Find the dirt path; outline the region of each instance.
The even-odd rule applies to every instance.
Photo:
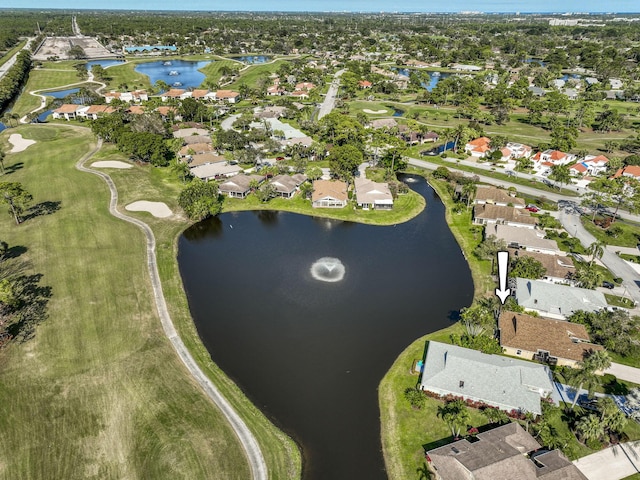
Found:
[[[252,473],[252,478],[258,480],[268,480],[268,474],[265,461],[256,439],[247,426],[209,378],[202,371],[193,358],[176,331],[168,311],[162,288],[157,265],[155,249],[155,237],[150,227],[142,221],[123,214],[117,210],[118,194],[115,184],[108,174],[85,167],[84,164],[94,156],[100,149],[103,141],[99,140],[95,149],[82,157],[75,166],[78,170],[100,176],[108,185],[111,195],[109,210],[112,215],[122,220],[138,226],[145,233],[147,248],[148,268],[156,306],[164,331],[182,362],[207,395],[220,410],[232,427],[246,453]]]

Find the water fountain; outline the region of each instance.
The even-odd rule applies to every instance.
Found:
[[[338,282],[343,279],[346,271],[344,266],[339,259],[331,257],[322,257],[312,264],[310,271],[314,279],[326,282]]]

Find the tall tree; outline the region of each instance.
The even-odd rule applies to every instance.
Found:
[[[449,427],[454,438],[458,438],[462,430],[466,428],[470,420],[470,415],[466,403],[461,399],[456,399],[438,407],[437,414]]]
[[[30,206],[33,199],[32,195],[19,183],[15,182],[0,182],[0,202],[7,204],[9,207],[9,212],[14,218],[17,226],[23,221],[22,215],[26,209]]]
[[[222,210],[222,202],[219,197],[217,184],[214,182],[205,182],[198,178],[196,178],[183,189],[179,196],[178,201],[179,206],[183,209],[190,219],[198,221],[202,220],[208,217],[217,215]]]
[[[570,166],[567,164],[556,164],[551,167],[551,173],[549,174],[549,178],[559,183],[560,185],[560,191],[562,191],[562,186],[570,183],[571,179]]]

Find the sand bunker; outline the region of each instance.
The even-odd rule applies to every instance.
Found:
[[[173,213],[165,203],[161,202],[137,201],[125,206],[125,209],[129,211],[142,211],[151,213],[154,216],[158,218],[165,218],[171,216]]]
[[[11,134],[8,140],[13,146],[9,153],[16,153],[21,152],[25,150],[30,146],[36,143],[36,141],[28,139],[23,138],[21,134]]]
[[[92,167],[99,168],[109,168],[124,169],[128,169],[132,168],[132,165],[119,161],[98,161],[91,164]]]
[[[365,113],[372,114],[383,114],[388,112],[388,111],[384,109],[378,110],[363,109],[364,114]]]

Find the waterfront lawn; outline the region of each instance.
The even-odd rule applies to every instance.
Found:
[[[46,89],[53,89],[64,86],[83,82],[77,75],[75,71],[61,70],[45,70],[35,69],[30,71],[28,80],[23,92],[17,99],[11,111],[21,116],[25,115],[39,106],[40,106],[40,98],[29,93],[30,91]]]
[[[410,190],[407,194],[398,196],[394,201],[394,209],[387,211],[357,209],[352,202],[343,208],[338,209],[326,208],[312,208],[310,200],[303,199],[299,194],[290,199],[280,198],[275,198],[265,203],[259,201],[255,195],[251,194],[245,199],[224,198],[223,211],[263,210],[278,210],[318,217],[329,218],[340,220],[379,225],[392,225],[405,222],[417,216],[425,207],[426,201],[422,196]]]
[[[188,375],[162,331],[150,291],[144,237],[140,230],[111,216],[107,210],[109,195],[103,179],[74,169],[75,162],[92,147],[93,139],[86,130],[41,125],[17,127],[11,131],[41,141],[20,154],[8,154],[4,165],[9,169],[19,163],[22,167],[3,177],[3,181],[20,181],[37,201],[61,202],[59,211],[30,219],[17,227],[5,212],[0,216],[2,239],[10,245],[27,248],[22,258],[31,262],[34,273],[42,274],[41,284],[52,287],[47,319],[38,327],[35,337],[23,344],[14,344],[0,351],[0,412],[0,448],[6,453],[1,464],[5,478],[207,478],[216,477],[244,479],[250,477],[246,459],[233,431]],[[161,255],[160,272],[177,276],[173,245],[174,236],[169,244],[170,256]],[[171,301],[176,289],[170,286],[167,300],[170,306],[183,310],[183,317],[188,317],[185,298],[175,307]],[[273,478],[289,477],[276,469],[271,471]]]
[[[107,83],[106,81],[107,87],[105,91],[113,90],[124,91],[130,91],[138,89],[151,89],[152,86],[147,75],[134,71],[138,63],[143,63],[145,62],[135,61],[109,67],[106,71],[106,75],[110,79]],[[164,60],[165,57],[146,61],[151,61]]]

